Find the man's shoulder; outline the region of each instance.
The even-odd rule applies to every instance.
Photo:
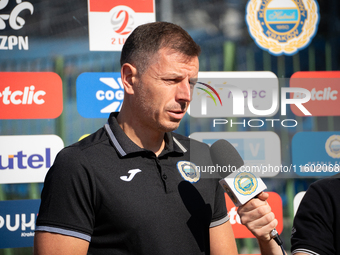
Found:
[[[105,132],[104,128],[100,128],[95,132],[72,144],[67,146],[59,152],[59,154],[64,155],[66,154],[70,156],[82,154],[85,151],[95,151],[99,149],[97,148],[104,146],[109,143],[108,138]]]
[[[318,180],[313,183],[312,183],[310,187],[311,187],[318,190],[322,190],[324,191],[336,189],[340,190],[340,176],[339,174],[335,175],[335,176],[322,179]]]
[[[176,133],[172,133],[172,136],[183,145],[188,147],[189,149],[194,147],[195,146],[200,148],[209,149],[209,145],[206,145],[208,144],[196,140],[182,135]]]

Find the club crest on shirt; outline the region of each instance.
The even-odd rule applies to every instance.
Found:
[[[177,163],[177,168],[183,179],[192,183],[199,181],[200,177],[200,173],[195,164],[191,162],[187,161],[180,161],[178,162]]]
[[[292,55],[294,54],[299,50],[308,46],[316,33],[320,15],[318,11],[318,5],[316,0],[249,0],[246,10],[246,20],[249,32],[259,47],[270,52],[272,55],[283,55],[281,54]]]
[[[251,173],[247,173],[244,172],[237,174],[234,180],[234,184],[236,191],[243,195],[249,195],[253,193],[256,189],[258,185],[258,183],[256,177]]]

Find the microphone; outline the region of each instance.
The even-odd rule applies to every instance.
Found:
[[[210,153],[212,161],[214,165],[218,166],[217,169],[228,169],[228,171],[220,171],[220,175],[223,179],[219,181],[220,184],[233,202],[236,207],[243,205],[259,194],[267,188],[261,178],[256,176],[254,173],[243,171],[244,162],[239,154],[232,144],[230,144],[227,140],[221,139],[213,143],[210,148]],[[285,253],[282,245],[283,243],[276,229],[273,229],[270,234],[270,235],[282,249],[284,255]]]
[[[228,169],[228,171],[220,171],[220,175],[223,179],[219,181],[220,184],[232,200],[236,207],[243,205],[266,189],[267,187],[262,180],[262,179],[253,174],[253,173],[242,171],[242,167],[244,166],[244,162],[239,154],[232,144],[225,140],[221,139],[212,144],[210,148],[210,154],[214,165],[218,166],[217,169]]]

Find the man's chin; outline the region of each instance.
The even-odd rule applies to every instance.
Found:
[[[175,130],[179,127],[180,121],[180,120],[178,121],[169,121],[171,122],[164,124],[166,125],[162,125],[162,130],[163,128],[164,132],[171,132]]]

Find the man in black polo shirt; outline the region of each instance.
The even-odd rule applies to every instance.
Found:
[[[317,254],[333,254],[340,255],[340,221],[339,217],[340,211],[339,195],[340,191],[340,174],[320,180],[310,185],[300,204],[294,220],[292,231],[291,242],[292,246],[291,248],[292,254],[298,255]]]
[[[187,109],[191,100],[192,91],[197,79],[199,47],[183,29],[174,24],[163,22],[156,22],[137,27],[127,40],[122,51],[121,62],[121,76],[125,91],[123,104],[120,113],[112,113],[104,127],[81,141],[62,150],[57,157],[46,177],[39,214],[36,225],[35,248],[35,255],[48,254],[148,254],[237,254],[234,236],[229,222],[222,189],[218,183],[218,179],[202,178],[195,165],[212,165],[208,146],[171,132],[177,128]],[[254,222],[250,228],[262,228],[257,236],[262,243],[272,243],[268,233],[278,224],[265,201],[258,199],[243,208],[244,214],[240,217],[246,222]],[[194,160],[189,157],[193,149],[200,154]]]

